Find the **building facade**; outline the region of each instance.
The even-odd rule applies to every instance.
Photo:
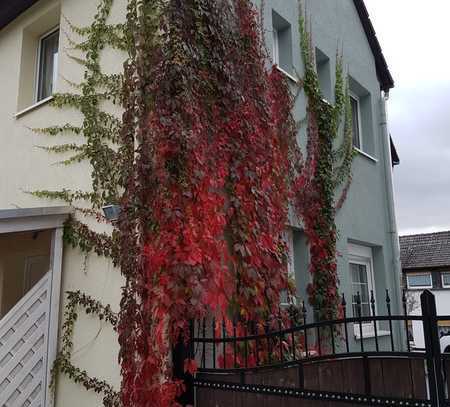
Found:
[[[70,109],[57,110],[50,105],[53,93],[71,91],[69,82],[80,82],[84,68],[69,57],[69,22],[79,26],[89,25],[97,7],[95,0],[17,0],[0,6],[0,76],[2,84],[2,100],[0,104],[0,244],[0,392],[0,406],[49,405],[55,395],[48,388],[48,373],[55,356],[58,334],[64,311],[65,291],[81,290],[118,311],[122,278],[110,262],[94,255],[87,256],[62,243],[62,224],[72,210],[58,202],[36,198],[26,192],[35,190],[86,189],[91,185],[89,164],[82,162],[68,168],[52,164],[59,159],[36,147],[55,143],[30,130],[56,124],[77,123],[82,119],[78,112]],[[341,291],[348,299],[350,315],[356,292],[361,293],[363,314],[369,314],[369,294],[374,292],[378,314],[385,313],[385,290],[391,293],[393,313],[400,312],[400,274],[398,240],[393,202],[392,171],[392,152],[386,118],[386,101],[393,82],[362,0],[305,0],[304,5],[309,21],[323,96],[332,104],[337,50],[341,51],[348,76],[353,111],[354,145],[353,179],[346,202],[338,214],[338,269]],[[75,329],[72,363],[118,388],[120,380],[117,337],[109,325],[80,313]],[[303,66],[300,55],[297,0],[265,0],[263,9],[265,41],[272,59],[291,82],[303,74]],[[292,262],[299,298],[306,298],[306,289],[309,281],[307,240],[301,225],[294,220],[287,226]],[[101,405],[101,396],[89,393],[63,376],[58,378],[55,400],[57,406]],[[101,63],[107,73],[120,73],[125,56],[121,52],[105,50]],[[124,21],[126,0],[114,0],[111,23]],[[294,113],[298,121],[306,115],[306,100],[301,96],[297,101]],[[109,228],[92,224],[97,230],[109,232]],[[364,335],[370,338],[371,330],[368,325]],[[356,347],[359,340],[356,331],[353,339]],[[299,132],[300,144],[306,135]],[[256,6],[261,8],[261,1],[255,0]],[[31,340],[20,341],[24,335]]]
[[[429,290],[434,294],[436,302],[436,310],[438,315],[450,315],[450,231],[433,233],[401,236],[400,240],[403,286],[407,291],[408,311],[411,315],[421,315],[420,294],[425,290]],[[411,326],[410,338],[416,348],[421,348],[425,347],[423,332],[423,327],[420,321],[412,321]],[[439,321],[439,328],[441,336],[450,334],[450,321]]]

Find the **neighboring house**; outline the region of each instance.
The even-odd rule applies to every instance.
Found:
[[[72,210],[55,202],[38,199],[24,192],[39,189],[87,189],[90,184],[88,164],[82,162],[71,168],[52,165],[56,158],[34,146],[44,144],[46,140],[29,129],[80,120],[79,114],[69,109],[56,110],[49,105],[54,92],[70,91],[69,84],[63,78],[76,82],[83,76],[82,66],[71,60],[65,51],[70,46],[64,32],[69,32],[68,21],[81,26],[91,23],[97,4],[96,0],[16,0],[0,3],[0,78],[2,85],[2,100],[0,104],[0,168],[2,176],[0,192],[0,406],[48,406],[54,396],[48,388],[48,373],[55,356],[59,327],[62,320],[64,291],[81,290],[118,310],[122,278],[109,262],[93,255],[86,258],[82,253],[62,244],[62,225]],[[393,82],[365,6],[362,0],[309,0],[305,3],[317,59],[317,67],[324,96],[332,102],[337,47],[344,50],[344,65],[348,70],[353,118],[355,158],[353,165],[353,181],[345,204],[338,214],[338,270],[341,290],[348,300],[348,315],[352,315],[356,292],[361,293],[363,315],[369,315],[369,294],[374,291],[378,313],[385,314],[385,290],[390,289],[393,314],[400,311],[400,274],[398,240],[393,201],[392,167],[398,160],[386,123],[386,101]],[[80,313],[74,334],[74,364],[118,387],[120,376],[117,360],[118,349],[117,338],[110,326]],[[299,45],[297,0],[266,0],[264,11],[266,42],[275,63],[291,79],[302,72]],[[306,298],[306,289],[309,279],[307,242],[301,226],[292,221],[287,234],[292,253],[291,271],[296,280],[299,298]],[[59,377],[56,391],[56,406],[61,407],[100,405],[100,396],[88,393],[65,377]],[[104,60],[104,68],[111,73],[121,70],[124,55],[107,51]],[[111,18],[115,21],[124,21],[126,0],[115,0]],[[299,98],[295,108],[296,119],[301,120],[305,113],[305,99]],[[365,336],[372,334],[370,325],[364,327]],[[353,346],[359,341],[355,332]]]
[[[408,309],[409,313],[413,315],[421,315],[420,294],[425,290],[429,290],[434,294],[436,301],[437,315],[450,315],[450,231],[404,236],[400,236],[401,260],[403,276],[403,286],[407,289]],[[412,338],[416,347],[424,348],[423,328],[421,321],[412,321],[411,325],[412,331]],[[439,321],[441,335],[450,334],[450,321]]]

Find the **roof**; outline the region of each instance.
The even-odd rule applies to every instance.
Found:
[[[391,158],[392,166],[395,166],[400,164],[400,159],[396,148],[394,142],[392,138],[392,136],[390,136],[390,144]]]
[[[371,49],[375,59],[376,68],[378,79],[380,83],[381,90],[387,92],[394,87],[394,81],[387,64],[386,60],[384,56],[374,28],[363,0],[353,0],[362,24],[368,40]]]
[[[410,269],[430,268],[445,267],[450,266],[450,231],[404,236],[400,236],[401,261],[403,271]]]
[[[353,0],[362,24],[375,60],[377,74],[381,89],[386,92],[390,89],[394,87],[394,82],[375,32],[374,28],[363,0]],[[34,4],[40,0],[0,0],[0,30],[2,29],[22,13]]]
[[[2,29],[21,14],[39,0],[0,0],[0,30]]]

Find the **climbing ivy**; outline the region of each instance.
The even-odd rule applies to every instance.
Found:
[[[73,365],[71,361],[71,355],[73,348],[73,343],[72,338],[75,325],[78,317],[77,308],[82,306],[87,314],[95,315],[101,321],[106,321],[112,324],[115,328],[117,324],[117,315],[111,311],[110,306],[104,306],[98,301],[78,291],[74,292],[67,292],[67,301],[64,314],[64,322],[62,326],[61,341],[61,349],[56,358],[51,371],[52,378],[51,379],[50,387],[54,388],[56,382],[57,374],[62,373],[66,375],[76,383],[82,385],[88,390],[103,394],[103,403],[105,407],[116,407],[120,406],[120,395],[106,382],[89,376],[87,372]]]
[[[51,137],[67,137],[72,135],[82,139],[82,143],[71,142],[48,147],[40,147],[52,154],[71,153],[70,157],[56,164],[67,166],[86,161],[90,164],[92,184],[90,190],[71,190],[64,188],[57,190],[41,190],[30,192],[36,197],[63,201],[75,207],[79,215],[92,218],[101,223],[108,222],[99,211],[103,206],[118,202],[121,195],[122,176],[121,168],[118,164],[120,155],[120,136],[122,128],[122,121],[105,109],[107,102],[120,107],[123,85],[123,74],[104,74],[101,69],[101,53],[106,48],[112,48],[119,51],[126,51],[127,34],[124,24],[110,25],[107,21],[111,11],[113,0],[100,0],[92,25],[85,27],[77,27],[66,20],[70,29],[68,36],[70,47],[69,58],[83,66],[84,74],[82,82],[77,84],[65,79],[72,88],[74,93],[55,94],[52,103],[53,107],[60,109],[75,109],[81,113],[82,121],[80,125],[69,123],[33,129],[36,133]],[[73,346],[72,338],[76,320],[78,316],[77,309],[81,308],[88,314],[110,323],[116,329],[118,320],[118,316],[112,312],[109,306],[103,306],[96,300],[80,292],[68,292],[60,343],[60,348],[52,370],[52,386],[55,386],[58,374],[62,373],[86,389],[103,395],[103,405],[110,407],[121,406],[120,394],[104,381],[90,376],[87,372],[72,364],[71,357]],[[73,217],[65,224],[63,241],[87,254],[92,252],[112,259],[114,266],[120,264],[118,231],[114,224],[112,234],[96,232],[86,224]],[[74,35],[79,36],[83,39],[78,43],[70,37]],[[76,56],[80,51],[84,57]]]
[[[324,99],[320,86],[316,66],[314,52],[310,35],[306,29],[301,3],[299,1],[299,28],[301,41],[300,45],[305,71],[303,86],[307,102],[307,154],[302,172],[298,178],[295,205],[298,214],[303,222],[309,245],[310,255],[310,271],[312,275],[312,282],[308,287],[309,301],[316,311],[318,319],[336,319],[340,312],[340,300],[338,292],[338,286],[336,250],[337,233],[336,224],[336,212],[344,203],[351,181],[351,168],[353,157],[351,114],[350,102],[347,82],[344,78],[342,57],[337,54],[336,61],[334,105]],[[341,193],[336,201],[335,195],[337,191]],[[343,120],[343,131],[340,130]]]
[[[51,154],[73,153],[59,164],[68,165],[87,160],[91,168],[91,190],[44,190],[31,192],[38,197],[62,200],[77,207],[78,213],[107,223],[99,211],[105,204],[121,204],[121,215],[111,234],[97,233],[78,219],[71,219],[65,227],[65,242],[85,252],[110,257],[125,278],[119,315],[82,293],[68,293],[61,347],[52,373],[62,372],[89,390],[104,393],[104,405],[173,407],[184,389],[182,381],[173,377],[169,355],[174,344],[188,339],[188,320],[212,315],[225,322],[226,329],[253,320],[267,319],[279,311],[280,293],[290,289],[287,277],[287,248],[282,237],[288,218],[288,204],[292,201],[309,239],[313,280],[309,290],[311,304],[320,309],[320,317],[333,318],[338,314],[336,262],[336,208],[342,206],[350,181],[352,149],[349,100],[343,76],[342,60],[338,57],[334,106],[323,100],[304,19],[300,17],[301,46],[306,76],[297,82],[308,100],[307,126],[308,144],[304,160],[296,141],[297,127],[292,112],[295,100],[283,74],[273,67],[268,68],[258,16],[250,0],[128,0],[125,24],[108,25],[113,0],[101,0],[92,25],[80,28],[68,23],[72,33],[81,37],[81,43],[69,39],[73,52],[81,52],[84,56],[68,55],[86,71],[80,85],[69,82],[75,92],[54,95],[53,106],[60,109],[76,108],[84,118],[79,126],[71,123],[34,130],[50,137],[70,134],[83,139],[83,145],[74,142],[43,148]],[[110,322],[118,332],[122,381],[119,394],[111,386],[71,364],[72,336],[78,307]],[[101,71],[101,53],[107,46],[127,54],[122,74],[107,75]],[[104,110],[106,102],[122,106],[122,120]],[[195,361],[186,360],[186,371],[195,372]],[[343,118],[343,141],[336,147]],[[342,192],[336,202],[335,190]]]

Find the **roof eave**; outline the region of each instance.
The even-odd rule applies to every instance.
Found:
[[[373,54],[375,59],[376,68],[381,90],[387,92],[394,87],[394,81],[390,72],[379,42],[376,35],[374,28],[363,0],[353,0],[365,32]],[[0,5],[0,30],[7,26],[7,25],[39,0],[13,0],[15,1],[3,2]]]
[[[15,19],[21,14],[40,0],[15,0],[13,1],[4,1],[0,3],[0,30],[7,26],[11,22]]]
[[[384,56],[373,25],[366,7],[363,0],[353,0],[362,24],[368,40],[371,49],[375,59],[375,62],[378,79],[380,83],[380,87],[382,91],[387,92],[394,87],[394,81],[387,64],[386,60]]]

